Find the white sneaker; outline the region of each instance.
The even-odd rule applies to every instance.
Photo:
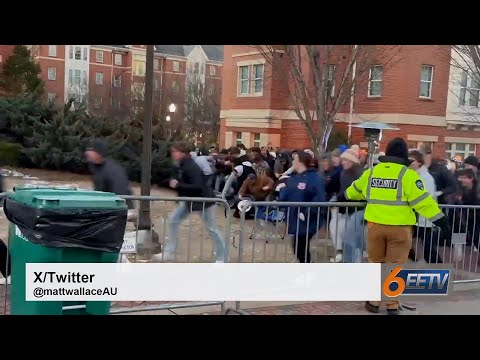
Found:
[[[9,286],[11,283],[11,278],[9,275],[7,279],[6,279],[2,277],[1,279],[0,277],[0,285],[5,285],[7,283]]]

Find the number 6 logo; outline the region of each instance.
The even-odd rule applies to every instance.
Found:
[[[397,276],[402,269],[401,267],[395,267],[387,277],[384,283],[383,287],[383,291],[386,296],[391,297],[395,297],[399,295],[404,291],[405,287],[405,282],[402,278],[398,277]],[[397,285],[397,289],[396,290],[392,290],[390,289],[390,285],[394,283],[398,284]]]

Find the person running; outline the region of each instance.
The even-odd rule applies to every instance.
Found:
[[[317,170],[311,167],[313,158],[305,151],[298,151],[293,161],[293,166],[296,174],[287,180],[285,184],[277,186],[277,190],[280,190],[279,197],[279,201],[294,202],[321,202],[325,201],[325,190],[323,178],[319,175]],[[320,228],[322,223],[322,218],[318,215],[319,207],[303,207],[293,206],[288,209],[288,233],[293,236],[293,249],[296,256],[300,263],[311,263],[311,255],[309,247],[310,241]]]
[[[412,244],[412,227],[416,222],[415,211],[440,228],[448,242],[451,238],[450,226],[445,216],[433,198],[428,194],[424,183],[416,172],[409,168],[408,147],[406,142],[401,138],[395,138],[387,145],[386,156],[379,158],[380,163],[371,169],[365,171],[360,178],[352,183],[345,193],[346,198],[352,200],[366,200],[365,218],[367,222],[367,253],[369,262],[376,263],[405,263],[408,259],[409,252]],[[398,315],[399,301],[391,300],[387,302],[387,314]],[[380,302],[374,302],[366,301],[365,306],[368,311],[378,313]]]
[[[215,202],[209,202],[205,203],[199,202],[189,202],[181,201],[178,206],[169,218],[169,234],[165,248],[164,261],[174,261],[179,236],[179,229],[181,222],[187,218],[191,211],[196,212],[200,211],[203,223],[207,231],[214,241],[216,253],[216,262],[219,263],[225,262],[225,242],[216,224]],[[179,197],[193,197],[214,198],[213,190],[205,183],[201,169],[190,156],[189,148],[189,144],[185,142],[177,142],[172,145],[171,152],[172,158],[176,165],[176,176],[170,180],[169,185],[171,188],[177,191]]]

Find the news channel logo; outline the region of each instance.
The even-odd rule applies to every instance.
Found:
[[[451,278],[452,270],[446,266],[438,264],[434,265],[423,264],[419,265],[415,264],[408,264],[404,265],[387,265],[382,268],[382,299],[403,298],[409,297],[414,298],[419,296],[426,297],[448,296],[450,292],[449,290],[453,281]]]

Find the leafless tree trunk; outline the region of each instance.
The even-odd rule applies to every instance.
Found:
[[[399,60],[401,46],[351,45],[251,45],[262,54],[266,61],[275,71],[272,75],[272,79],[279,79],[284,81],[284,85],[289,94],[290,106],[305,127],[314,151],[318,155],[325,151],[332,128],[337,116],[350,100],[355,90],[355,84],[368,79],[370,67],[376,65],[389,66]]]

